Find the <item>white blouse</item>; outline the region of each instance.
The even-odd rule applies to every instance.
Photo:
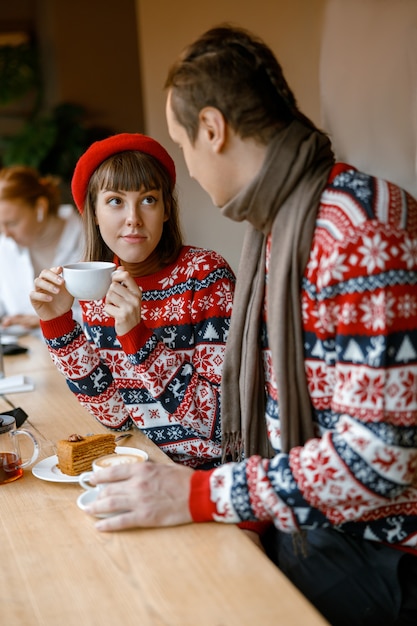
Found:
[[[30,301],[29,295],[33,288],[35,274],[28,248],[19,246],[14,240],[1,234],[0,239],[0,317],[7,315],[33,315],[35,312]],[[73,210],[65,214],[66,223],[59,241],[51,267],[81,260],[84,248],[84,238],[82,221],[79,215]],[[76,319],[81,321],[81,313],[78,302],[75,300],[73,309]]]

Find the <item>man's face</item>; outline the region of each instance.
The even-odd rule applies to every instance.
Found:
[[[218,171],[220,166],[220,160],[218,155],[213,150],[203,129],[200,128],[195,142],[191,143],[186,130],[177,120],[171,106],[171,96],[169,92],[166,105],[166,114],[168,130],[170,136],[174,143],[176,143],[182,151],[184,158],[190,177],[196,180],[200,185],[208,194],[215,205],[220,207],[224,205],[225,201],[224,194],[226,190],[222,181],[221,171]]]

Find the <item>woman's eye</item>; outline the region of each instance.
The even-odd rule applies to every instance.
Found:
[[[157,201],[157,199],[153,196],[147,196],[143,198],[142,203],[142,204],[149,205],[155,204]]]
[[[112,206],[120,206],[120,205],[122,202],[120,198],[118,197],[112,197],[107,200],[107,203]]]

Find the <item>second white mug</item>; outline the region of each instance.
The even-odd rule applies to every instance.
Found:
[[[147,461],[148,457],[147,452],[137,449],[133,453],[126,451],[126,453],[115,453],[106,455],[94,460],[92,464],[93,471],[83,472],[79,477],[79,484],[85,489],[96,489],[105,485],[101,483],[98,487],[91,484],[89,481],[94,472],[97,472],[107,468],[122,464],[129,464]]]

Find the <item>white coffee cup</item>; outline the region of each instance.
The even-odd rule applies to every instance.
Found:
[[[65,281],[65,285],[69,293],[79,300],[98,300],[103,299],[106,295],[111,283],[113,273],[116,269],[116,264],[109,262],[92,261],[90,262],[81,262],[64,265],[62,275]]]
[[[105,482],[98,485],[93,485],[89,482],[94,472],[98,472],[104,469],[107,469],[114,466],[124,464],[132,464],[144,462],[149,458],[146,452],[138,449],[133,453],[128,452],[124,453],[115,453],[106,455],[94,460],[92,464],[93,471],[83,472],[79,477],[79,483],[83,488],[88,490],[95,489],[99,489],[105,486]]]

